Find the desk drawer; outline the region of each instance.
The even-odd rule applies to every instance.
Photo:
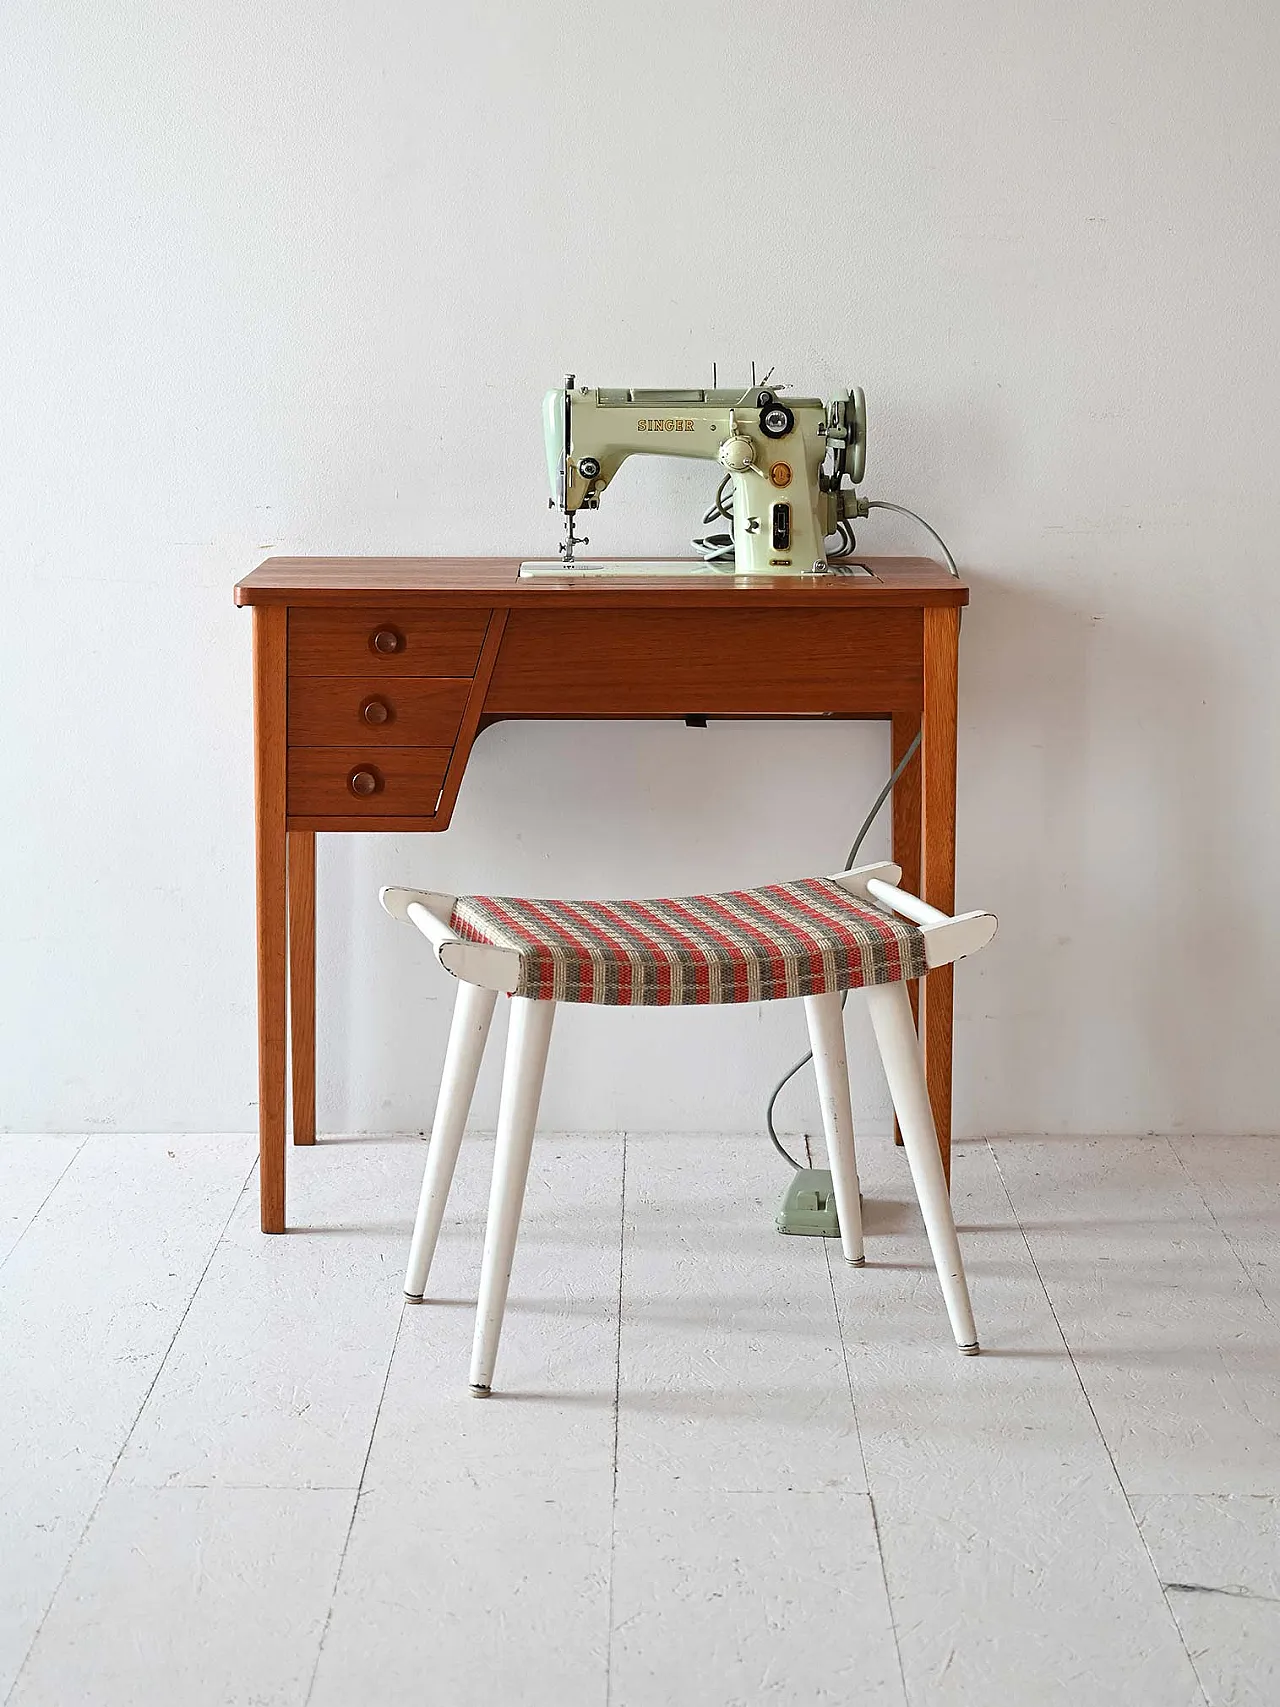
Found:
[[[471,678],[405,678],[386,681],[370,677],[295,677],[288,689],[288,739],[290,746],[451,747],[455,741],[471,687]]]
[[[752,609],[748,592],[737,609],[589,610],[512,609],[485,701],[485,716],[666,717],[674,713],[754,717],[885,714],[920,709],[923,702],[923,627],[921,610],[900,608],[780,610]]]
[[[450,747],[292,747],[287,754],[287,813],[292,817],[326,816],[381,817],[429,816],[434,814],[451,755]]]
[[[290,676],[360,676],[377,680],[395,676],[473,676],[489,619],[489,611],[450,608],[408,613],[384,606],[334,609],[291,608],[288,623],[288,665]]]

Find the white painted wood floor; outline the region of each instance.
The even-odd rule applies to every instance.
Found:
[[[251,1142],[245,1137],[0,1138],[0,1698],[18,1707],[484,1706],[651,1707],[778,1703],[1275,1707],[1280,1693],[1280,1139],[1014,1140],[958,1146],[954,1190],[985,1355],[960,1359],[951,1342],[900,1151],[863,1140],[869,1267],[848,1269],[832,1244],[771,1231],[784,1173],[761,1138],[588,1137],[538,1140],[494,1399],[472,1401],[465,1382],[490,1145],[468,1142],[427,1307],[403,1306],[399,1288],[424,1151],[420,1140],[331,1140],[290,1156],[293,1235],[259,1236]]]

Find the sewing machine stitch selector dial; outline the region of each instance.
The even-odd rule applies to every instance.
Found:
[[[760,429],[769,439],[778,439],[789,433],[794,426],[795,419],[791,410],[783,404],[774,401],[761,408],[760,421]]]
[[[755,467],[755,447],[751,439],[740,433],[736,433],[724,441],[719,452],[719,462],[729,473],[744,473]]]

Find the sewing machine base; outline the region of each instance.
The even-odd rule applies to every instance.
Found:
[[[732,563],[691,561],[687,559],[661,560],[603,560],[579,559],[567,565],[562,559],[522,561],[519,567],[519,578],[524,579],[548,578],[637,577],[713,577],[721,579],[750,578],[738,576]],[[843,563],[827,564],[824,570],[790,571],[812,578],[820,574],[839,577],[868,576],[872,573],[861,563]]]

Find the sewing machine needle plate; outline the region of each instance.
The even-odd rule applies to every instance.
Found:
[[[746,579],[751,577],[738,576],[732,563],[697,562],[686,559],[666,560],[599,560],[579,559],[568,565],[559,559],[522,561],[519,570],[520,578],[544,578],[643,577]],[[841,564],[830,565],[826,573],[839,576],[856,575],[870,576],[871,572],[862,564]]]
[[[520,578],[628,576],[668,577],[690,575],[732,577],[734,572],[732,562],[726,565],[692,562],[685,560],[594,560],[583,558],[566,565],[562,559],[521,561]]]

